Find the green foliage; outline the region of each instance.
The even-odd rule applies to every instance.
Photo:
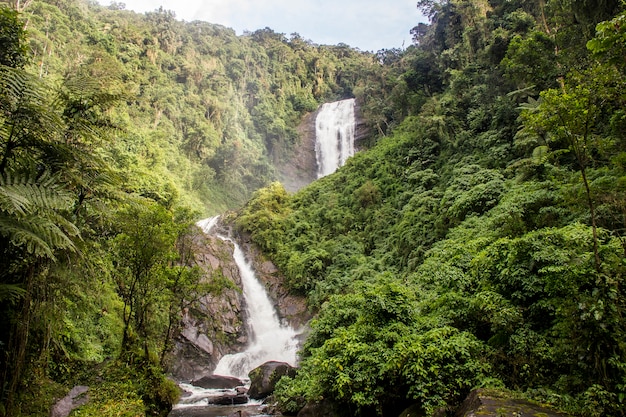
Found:
[[[473,386],[493,386],[524,392],[527,397],[549,402],[573,414],[623,416],[626,353],[624,346],[624,205],[623,67],[617,58],[620,50],[619,8],[616,2],[517,2],[418,2],[432,19],[430,26],[415,28],[418,43],[398,56],[390,52],[378,54],[396,81],[393,102],[395,123],[371,150],[354,155],[339,171],[306,187],[279,204],[280,221],[257,223],[252,219],[268,210],[247,206],[238,225],[260,237],[272,232],[271,243],[264,248],[286,276],[285,281],[294,292],[304,292],[318,313],[302,353],[301,367],[296,377],[283,379],[275,392],[281,408],[295,414],[307,401],[334,401],[342,415],[395,415],[412,404],[428,415],[442,409],[450,412]],[[589,42],[589,28],[597,25],[597,37]],[[588,47],[597,61],[591,63]],[[425,79],[434,82],[429,91]]]
[[[8,238],[14,246],[24,248],[27,253],[39,257],[55,259],[54,253],[59,250],[71,250],[75,248],[72,238],[79,234],[76,226],[59,215],[57,211],[69,208],[71,200],[56,178],[48,174],[43,174],[38,179],[34,173],[28,173],[24,175],[7,173],[0,178],[0,234]]]
[[[20,68],[25,64],[26,58],[25,32],[23,25],[19,20],[17,11],[10,9],[5,4],[0,7],[0,52],[0,65],[16,68]]]
[[[533,32],[525,39],[520,35],[516,35],[509,44],[506,57],[501,63],[506,69],[506,74],[514,80],[520,88],[533,87],[540,91],[554,86],[558,75],[558,67],[555,63],[554,51],[555,47],[554,42],[548,35],[542,32],[537,31]]]
[[[205,285],[186,252],[193,215],[182,204],[212,212],[239,205],[257,190],[235,220],[280,268],[291,291],[305,294],[318,315],[302,353],[302,365],[296,377],[282,379],[276,394],[283,409],[294,412],[307,401],[331,400],[347,415],[396,415],[411,404],[425,413],[452,409],[472,387],[492,384],[556,403],[574,413],[623,416],[626,374],[624,269],[626,179],[622,28],[623,7],[616,1],[419,1],[432,22],[415,28],[416,44],[402,50],[381,51],[376,57],[344,46],[315,46],[295,34],[288,38],[267,28],[237,38],[232,30],[202,22],[180,23],[165,9],[140,15],[115,7],[73,1],[32,1],[23,13],[30,26],[26,40],[17,14],[3,6],[0,15],[3,66],[0,71],[0,280],[2,400],[10,414],[32,393],[18,388],[40,374],[73,384],[80,370],[122,352],[121,359],[95,373],[104,381],[94,403],[76,412],[88,415],[156,415],[174,402],[176,392],[155,363],[164,358],[181,311],[207,292],[219,293],[225,282],[216,274]],[[273,180],[273,163],[289,155],[297,140],[295,127],[302,116],[323,101],[355,96],[374,135],[366,141],[373,149],[358,154],[339,170],[291,196]]]
[[[94,416],[120,416],[133,417],[149,415],[165,416],[178,399],[180,393],[178,388],[174,382],[166,378],[160,370],[153,365],[144,363],[134,369],[121,362],[110,362],[99,368],[86,378],[85,383],[95,385],[89,391],[90,401],[85,405],[73,411],[72,415],[89,417]],[[101,381],[97,384],[93,384],[98,377]]]
[[[587,48],[595,55],[603,58],[623,69],[624,66],[623,57],[626,50],[626,31],[624,23],[626,20],[626,13],[622,12],[616,16],[611,20],[598,23],[596,27],[596,36],[587,42]]]
[[[284,207],[289,197],[283,186],[279,183],[275,182],[268,187],[257,191],[252,198],[247,204],[242,213],[237,220],[238,226],[245,228],[250,231],[256,242],[260,244],[263,249],[267,251],[277,251],[278,238],[282,227],[281,222],[286,213]]]
[[[431,412],[450,401],[459,399],[481,379],[486,366],[481,357],[483,348],[472,336],[448,327],[429,327],[437,323],[417,318],[418,301],[415,293],[389,276],[381,277],[374,283],[352,294],[332,297],[324,307],[320,316],[313,324],[313,332],[304,348],[305,356],[298,375],[304,384],[298,385],[292,380],[283,380],[276,390],[281,406],[292,412],[302,404],[302,398],[310,401],[322,396],[330,396],[346,409],[345,416],[354,413],[361,416],[375,410],[377,414],[397,413],[412,402],[418,402],[424,411]]]

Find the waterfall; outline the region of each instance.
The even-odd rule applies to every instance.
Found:
[[[247,312],[250,343],[246,349],[242,352],[226,355],[221,359],[213,373],[219,375],[246,378],[249,371],[270,360],[286,362],[294,366],[297,360],[296,356],[298,345],[297,333],[289,326],[281,324],[273,304],[267,294],[264,287],[257,278],[251,263],[247,261],[243,252],[237,243],[227,237],[216,235],[222,239],[232,242],[234,246],[233,258],[239,270],[242,281],[243,293]],[[205,233],[210,233],[217,222],[217,217],[198,222],[198,226],[202,228]]]
[[[196,225],[202,229],[205,234],[211,234],[211,230],[215,227],[219,219],[219,216],[215,216],[205,219],[201,220],[196,223]]]
[[[316,118],[316,142],[315,146],[317,165],[318,169],[317,174],[318,178],[328,175],[336,171],[336,169],[344,164],[348,158],[354,154],[355,122],[355,99],[349,99],[330,103],[325,103],[321,108]]]

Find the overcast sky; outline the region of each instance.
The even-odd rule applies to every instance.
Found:
[[[117,2],[126,4],[126,9],[140,12],[153,11],[161,6],[165,9],[174,11],[177,18],[187,21],[198,20],[221,24],[234,29],[240,35],[244,30],[253,31],[267,27],[288,36],[296,31],[304,38],[318,44],[333,44],[344,43],[362,50],[375,52],[381,49],[399,48],[411,45],[411,36],[409,32],[417,23],[426,21],[416,8],[417,0],[117,0]],[[111,0],[97,0],[104,5],[109,5]]]

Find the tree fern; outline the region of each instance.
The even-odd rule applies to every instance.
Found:
[[[20,285],[12,284],[8,284],[0,283],[0,302],[8,301],[12,304],[18,301],[22,297],[23,297],[26,292]]]
[[[60,214],[60,210],[69,210],[72,201],[71,197],[61,186],[54,177],[46,173],[37,177],[34,173],[24,174],[16,174],[8,173],[0,176],[0,234],[8,238],[11,245],[23,248],[29,253],[38,257],[43,257],[55,259],[55,251],[64,249],[75,250],[72,237],[78,236],[78,229]]]
[[[60,151],[58,140],[63,134],[63,122],[56,108],[50,100],[50,92],[41,80],[23,70],[0,66],[0,131],[0,173],[4,172],[11,163],[18,163],[35,159],[45,160],[52,157]]]

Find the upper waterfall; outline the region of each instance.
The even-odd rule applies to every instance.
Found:
[[[315,146],[317,165],[317,177],[320,178],[335,172],[337,168],[343,165],[350,156],[354,155],[355,127],[355,99],[348,99],[340,101],[322,104],[322,106],[316,118],[316,141]]]

